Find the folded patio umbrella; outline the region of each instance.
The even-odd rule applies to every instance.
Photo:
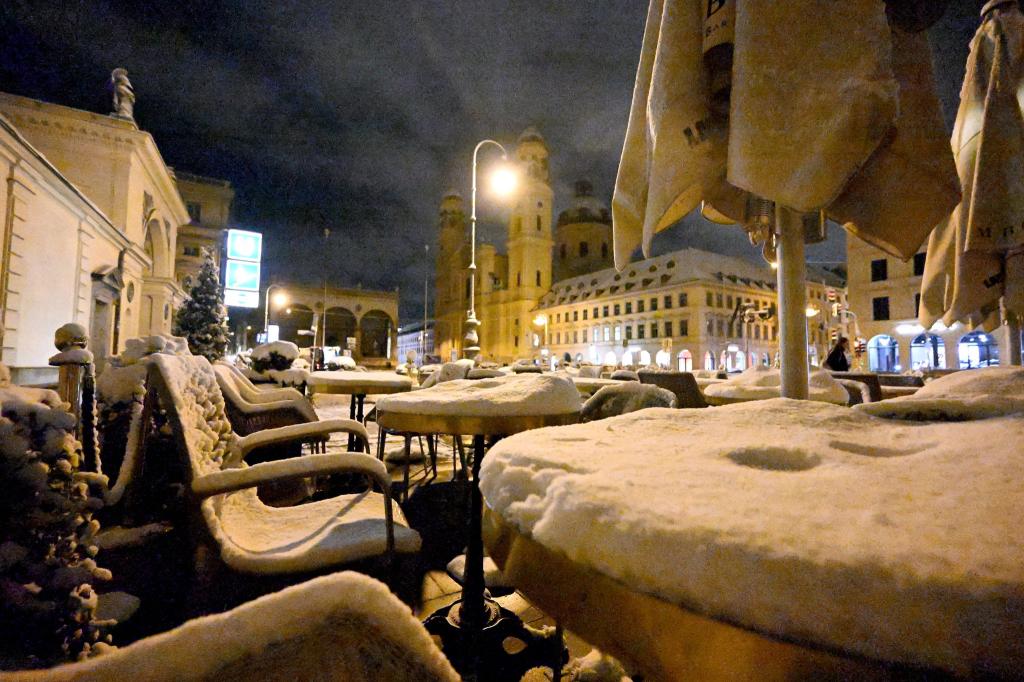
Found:
[[[927,329],[939,318],[948,326],[959,320],[990,331],[1000,323],[1000,300],[1005,311],[1017,316],[1024,316],[1024,116],[1020,99],[1024,81],[1024,18],[1016,0],[992,0],[982,8],[982,22],[972,41],[960,104],[951,142],[963,188],[963,200],[930,236],[922,286],[919,322]]]
[[[802,212],[824,211],[857,236],[904,259],[912,256],[933,226],[954,208],[960,196],[954,165],[946,145],[926,37],[889,27],[883,0],[779,2],[767,0],[651,0],[628,126],[612,204],[616,266],[623,267],[638,244],[647,255],[653,234],[672,225],[706,199],[717,213],[739,223],[748,220],[750,194]],[[727,93],[722,97],[720,45],[731,46]]]

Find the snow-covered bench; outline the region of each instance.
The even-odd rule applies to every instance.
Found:
[[[44,670],[0,673],[0,682],[67,682],[93,680],[145,680],[149,682],[247,682],[251,680],[325,680],[355,682],[375,682],[379,680],[413,680],[454,682],[460,678],[406,605],[401,602],[380,582],[357,573],[342,572],[314,579],[255,600],[224,613],[198,618],[168,632],[152,636],[86,661]]]
[[[193,505],[193,519],[202,524],[206,541],[213,544],[224,565],[237,572],[266,576],[309,573],[381,557],[390,565],[396,552],[406,554],[418,552],[420,536],[406,525],[401,510],[390,498],[391,480],[383,464],[365,453],[309,455],[247,466],[245,456],[254,449],[341,431],[356,435],[368,449],[368,437],[362,425],[347,419],[336,419],[257,432],[242,438],[233,433],[212,367],[204,357],[157,356],[150,364],[146,408],[151,412],[158,402],[166,410],[179,453],[186,465],[188,492]],[[348,494],[292,507],[268,507],[256,496],[257,485],[337,473],[363,474],[382,491]]]

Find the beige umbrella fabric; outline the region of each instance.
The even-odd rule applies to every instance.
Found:
[[[963,188],[963,199],[948,218],[938,225],[930,238],[922,286],[919,322],[927,329],[940,318],[948,327],[959,320],[991,331],[1000,323],[1000,300],[1007,311],[1024,316],[1024,116],[1021,111],[1024,83],[1024,18],[1015,0],[992,0],[982,10],[983,22],[973,38],[957,117],[951,142]]]
[[[710,199],[719,213],[743,222],[742,197],[749,193],[803,212],[824,209],[856,235],[904,259],[912,256],[933,226],[953,209],[959,197],[955,168],[946,143],[926,38],[894,33],[887,24],[883,0],[806,0],[800,3],[769,0],[651,0],[628,126],[613,201],[613,219],[616,266],[623,267],[638,244],[647,255],[653,234],[676,223],[703,199]],[[735,16],[731,95],[728,113],[714,110],[701,33],[706,21],[732,5]]]

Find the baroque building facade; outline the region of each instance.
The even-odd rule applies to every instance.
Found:
[[[686,249],[635,262],[619,273],[612,266],[612,231],[610,214],[587,181],[577,181],[571,206],[559,215],[552,234],[553,196],[549,178],[547,145],[535,128],[528,128],[519,138],[515,156],[524,182],[509,218],[505,254],[488,243],[477,247],[476,315],[480,321],[480,358],[502,363],[545,356],[554,360],[604,364],[661,364],[687,370],[705,368],[741,369],[753,363],[773,363],[777,347],[775,273],[768,265],[694,249]],[[465,204],[457,192],[449,192],[441,202],[439,217],[439,248],[436,260],[435,349],[444,361],[462,353],[469,288],[467,269],[470,260]],[[844,282],[834,272],[809,268],[807,287],[809,346],[812,363],[824,358],[833,334],[840,332],[839,312],[845,304]],[[750,322],[744,321],[743,308],[750,308]]]

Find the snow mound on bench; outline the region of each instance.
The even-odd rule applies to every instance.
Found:
[[[703,410],[650,409],[591,423],[534,430],[504,439],[491,449],[482,465],[481,486],[487,505],[518,530],[582,566],[617,579],[638,590],[715,617],[767,633],[841,649],[878,659],[945,668],[959,673],[988,669],[1012,676],[1024,668],[1024,489],[1018,475],[1024,462],[1024,417],[1009,417],[957,423],[915,423],[878,419],[848,408],[815,402],[774,399]]]
[[[925,421],[964,421],[1024,413],[1024,369],[1017,367],[991,367],[960,371],[931,381],[911,395],[855,406],[862,412],[881,417]]]

